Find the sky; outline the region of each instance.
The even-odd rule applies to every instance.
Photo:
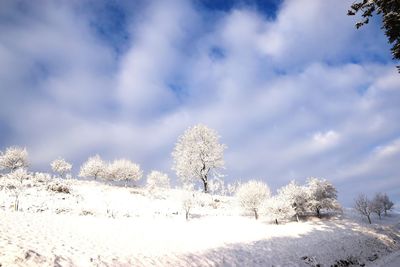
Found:
[[[139,164],[146,175],[153,169],[167,172],[174,181],[177,177],[171,169],[172,161],[171,153],[179,136],[189,127],[201,123],[218,131],[221,142],[227,145],[225,156],[226,167],[223,171],[226,181],[261,179],[275,190],[293,180],[303,183],[308,176],[329,179],[338,189],[340,202],[349,207],[356,195],[362,192],[372,196],[376,192],[385,192],[400,204],[400,76],[396,71],[385,36],[380,28],[380,18],[376,17],[366,26],[356,30],[354,24],[359,18],[345,15],[352,1],[318,0],[224,1],[218,0],[124,1],[113,0],[103,1],[86,0],[58,1],[22,1],[0,0],[0,151],[11,145],[27,147],[33,171],[50,171],[49,163],[60,156],[73,163],[73,173],[77,175],[80,166],[88,157],[97,154],[109,161],[118,158],[127,158]]]

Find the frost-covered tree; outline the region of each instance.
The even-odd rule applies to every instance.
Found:
[[[278,195],[285,201],[290,204],[295,212],[296,219],[299,223],[299,216],[302,215],[306,212],[308,203],[308,196],[306,187],[298,185],[295,181],[291,181],[288,185],[284,186],[278,190]]]
[[[5,152],[0,154],[0,170],[5,169],[9,171],[10,172],[12,172],[19,168],[27,168],[29,164],[28,161],[28,153],[26,149],[27,148],[13,147],[8,147]]]
[[[386,216],[387,215],[387,211],[389,211],[393,209],[394,204],[389,198],[386,193],[384,195],[383,193],[383,197],[382,199],[384,208],[384,212]]]
[[[125,186],[127,186],[128,181],[138,181],[142,176],[142,170],[141,170],[139,165],[129,160],[125,159],[117,159],[119,160],[115,160],[108,166],[107,170],[107,174],[110,179],[118,181],[125,181]]]
[[[192,182],[199,179],[203,182],[204,192],[208,192],[208,181],[210,175],[218,176],[218,170],[224,167],[223,153],[226,146],[219,143],[219,137],[216,131],[209,128],[203,125],[197,125],[188,129],[187,129],[183,135],[179,137],[178,141],[172,154],[174,160],[173,169],[181,180],[183,184],[190,183],[194,183]]]
[[[79,177],[93,177],[95,180],[100,177],[101,178],[105,178],[105,177],[107,173],[107,164],[103,161],[99,155],[96,155],[92,157],[89,157],[87,161],[83,163],[80,169]]]
[[[370,206],[371,211],[376,214],[378,215],[379,219],[381,219],[381,216],[385,209],[384,206],[384,197],[382,193],[377,193],[371,201]]]
[[[195,199],[195,193],[191,191],[183,191],[183,193],[181,197],[182,204],[182,208],[183,208],[185,212],[185,216],[186,220],[189,220],[189,217],[191,209],[193,208],[196,202]]]
[[[371,202],[367,197],[366,195],[362,194],[360,194],[355,200],[354,204],[354,208],[360,215],[368,217],[367,218],[369,223],[371,224],[371,221],[370,216],[372,211],[371,208]]]
[[[153,190],[159,188],[169,188],[170,186],[170,180],[167,174],[157,171],[153,170],[150,174],[147,175],[147,178],[146,185],[149,190]]]
[[[31,175],[23,168],[19,168],[10,173],[6,175],[8,179],[9,179],[11,183],[8,187],[13,193],[15,199],[14,202],[14,207],[15,211],[19,211],[20,196],[23,191],[24,187],[24,183],[25,181],[30,179]]]
[[[289,219],[296,215],[296,211],[295,210],[291,204],[282,194],[279,194],[274,196],[267,200],[266,205],[266,210],[269,216],[274,219],[275,223],[278,224],[280,223],[278,222],[284,219]]]
[[[68,162],[61,158],[59,158],[50,163],[52,170],[56,173],[58,173],[63,179],[65,175],[65,174],[69,173],[72,169],[72,164],[68,163]]]
[[[270,196],[270,190],[267,184],[260,181],[250,180],[239,187],[236,193],[236,197],[238,201],[240,206],[247,211],[250,211],[254,213],[255,219],[258,219],[259,215],[259,210],[261,206]]]
[[[316,212],[317,216],[320,217],[320,213],[322,209],[329,210],[337,210],[341,208],[337,200],[337,191],[335,187],[328,181],[324,179],[313,178],[309,178],[307,182],[307,187],[308,199],[307,204],[309,209]]]

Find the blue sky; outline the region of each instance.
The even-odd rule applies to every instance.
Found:
[[[294,179],[300,182],[311,176],[328,178],[338,187],[340,200],[347,206],[358,193],[386,192],[400,203],[400,105],[400,75],[396,72],[385,37],[381,31],[378,18],[357,31],[353,26],[357,18],[345,16],[351,2],[330,0],[244,1],[87,1],[44,1],[39,5],[26,1],[0,1],[0,151],[11,145],[27,146],[33,169],[47,171],[50,161],[60,156],[72,162],[76,173],[86,158],[97,153],[107,160],[126,157],[140,164],[146,173],[154,169],[167,172],[173,177],[171,153],[178,136],[190,126],[201,122],[218,131],[226,146],[226,180],[258,178],[267,182],[274,190]]]

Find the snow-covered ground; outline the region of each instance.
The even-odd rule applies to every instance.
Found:
[[[369,225],[350,210],[344,210],[343,214],[330,218],[317,219],[313,218],[300,222],[289,222],[279,225],[272,224],[267,216],[262,216],[258,221],[243,215],[233,198],[200,194],[196,195],[196,204],[191,211],[191,219],[186,221],[181,199],[185,192],[175,189],[166,191],[150,192],[144,189],[117,187],[93,181],[66,180],[72,190],[70,194],[60,193],[47,190],[45,183],[33,183],[24,190],[20,197],[20,212],[13,211],[12,206],[13,200],[12,191],[1,188],[0,193],[0,266],[316,266],[320,264],[325,267],[336,264],[343,267],[347,264],[373,266],[397,266],[400,255],[400,214],[393,213],[379,221],[374,217],[374,225]]]

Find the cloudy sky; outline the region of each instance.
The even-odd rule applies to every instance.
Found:
[[[171,153],[178,137],[189,126],[202,123],[218,131],[222,142],[228,146],[225,156],[227,180],[258,178],[267,182],[274,190],[294,179],[302,182],[309,176],[328,178],[338,187],[340,200],[348,206],[357,193],[385,191],[396,201],[400,201],[400,75],[396,72],[385,37],[380,29],[380,19],[376,18],[364,28],[356,30],[354,25],[357,18],[345,16],[351,1],[317,0],[224,1],[220,0],[124,1],[23,1],[1,0],[0,5],[0,151],[11,145],[26,146],[29,152],[33,170],[49,171],[49,161],[60,156],[73,163],[77,174],[80,165],[87,157],[97,153],[107,160],[124,157],[139,163],[146,173],[153,169],[168,172],[173,178]]]

